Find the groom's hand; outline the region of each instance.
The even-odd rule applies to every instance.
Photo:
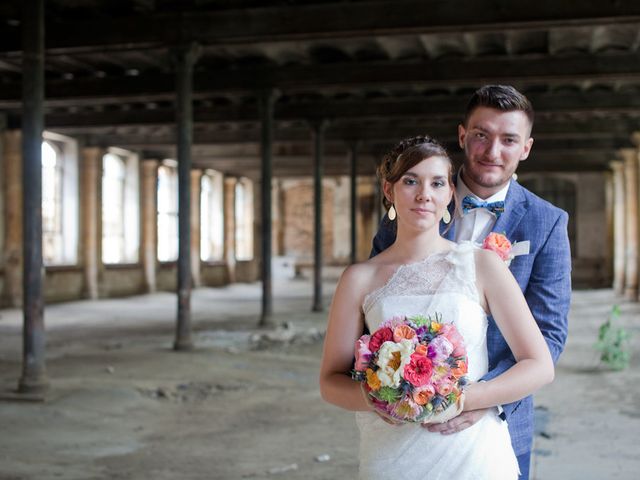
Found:
[[[444,435],[456,433],[465,429],[473,425],[485,415],[489,409],[478,409],[480,410],[464,411],[454,418],[446,422],[442,423],[430,424],[424,426],[431,432],[438,432]]]

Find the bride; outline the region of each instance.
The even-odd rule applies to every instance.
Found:
[[[519,287],[505,264],[495,253],[475,248],[470,243],[456,244],[440,236],[440,223],[454,195],[451,161],[443,147],[429,137],[418,137],[402,143],[378,167],[387,206],[396,211],[397,236],[395,243],[377,256],[365,262],[348,267],[341,276],[330,310],[320,374],[320,390],[325,400],[342,408],[357,412],[356,419],[360,433],[360,479],[517,479],[518,468],[506,423],[498,417],[498,409],[494,408],[472,427],[450,435],[431,432],[419,424],[394,425],[375,413],[360,387],[349,375],[354,355],[354,345],[366,326],[373,333],[383,321],[395,316],[440,313],[444,322],[454,323],[466,341],[469,368],[468,379],[472,382],[465,389],[464,399],[431,421],[443,421],[464,411],[483,409],[519,400],[553,380],[554,369],[550,354]],[[492,315],[518,363],[493,380],[478,382],[488,369],[486,338],[487,316]]]

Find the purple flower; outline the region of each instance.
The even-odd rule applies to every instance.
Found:
[[[450,356],[454,349],[452,344],[446,337],[442,336],[438,336],[429,343],[427,355],[430,359],[438,361],[443,362]]]

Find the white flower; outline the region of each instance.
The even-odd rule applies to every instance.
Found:
[[[410,362],[410,358],[414,350],[414,345],[412,341],[404,339],[398,343],[387,341],[383,343],[378,352],[378,357],[376,363],[380,368],[377,372],[378,377],[382,385],[394,388],[399,387],[402,379],[402,375],[405,365]],[[398,366],[398,354],[400,359]]]

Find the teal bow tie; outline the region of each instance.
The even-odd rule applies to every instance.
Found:
[[[479,208],[484,208],[496,215],[496,218],[499,218],[502,213],[504,213],[504,201],[489,202],[481,201],[473,197],[469,196],[465,196],[462,202],[462,207],[464,215],[465,214],[474,209]]]

